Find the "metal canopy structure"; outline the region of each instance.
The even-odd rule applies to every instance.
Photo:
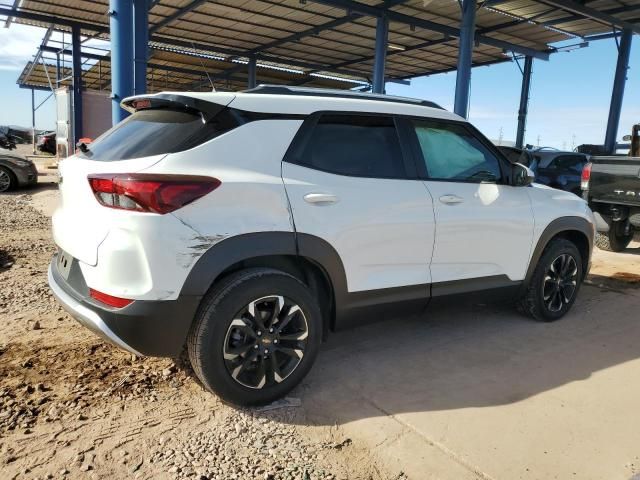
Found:
[[[583,47],[591,40],[640,33],[640,0],[109,0],[23,0],[0,8],[7,21],[32,24],[70,31],[76,27],[84,37],[111,39],[114,63],[113,93],[115,121],[118,97],[134,92],[134,69],[139,72],[145,56],[144,39],[181,49],[191,49],[201,54],[218,56],[230,65],[216,74],[223,76],[243,76],[249,85],[255,84],[255,64],[272,63],[298,70],[302,78],[296,84],[313,83],[313,73],[370,81],[373,91],[384,92],[384,83],[457,70],[455,112],[467,116],[471,67],[511,61],[515,58],[545,60],[559,49],[557,43],[568,40]],[[618,62],[612,109],[622,102],[621,87],[629,60]],[[530,77],[531,67],[522,71]],[[528,90],[531,78],[524,78]],[[524,117],[519,123],[524,130]],[[519,111],[527,113],[522,104]]]
[[[149,47],[150,57],[146,66],[146,92],[153,93],[169,90],[180,91],[211,91],[212,86],[219,90],[241,90],[247,88],[247,76],[241,72],[226,73],[234,67],[249,68],[244,65],[227,61],[219,57],[206,56],[193,51],[187,52],[163,45],[152,43]],[[39,49],[41,53],[38,62],[29,61],[16,81],[20,87],[39,90],[48,90],[60,86],[72,86],[72,70],[70,64],[72,50],[69,45],[65,47],[58,43],[49,41],[46,45],[41,45]],[[342,89],[361,87],[367,87],[368,83],[343,77],[326,77],[314,76],[310,79],[298,71],[271,64],[258,63],[256,67],[256,76],[263,83],[289,85],[303,83],[311,87]],[[83,51],[81,57],[83,61],[82,74],[82,88],[111,91],[111,59],[107,52],[99,53]]]

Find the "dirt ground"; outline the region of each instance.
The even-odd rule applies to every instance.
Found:
[[[46,268],[55,248],[50,238],[50,220],[33,208],[34,203],[42,210],[51,212],[57,191],[45,190],[0,196],[0,470],[2,479],[28,478],[130,478],[263,479],[383,479],[400,477],[379,467],[356,442],[344,436],[338,427],[312,427],[297,391],[279,408],[271,410],[242,410],[229,407],[201,388],[188,369],[165,359],[138,358],[105,344],[73,320],[57,306],[47,287]]]
[[[0,478],[107,478],[284,479],[401,479],[628,478],[640,472],[640,419],[637,414],[640,329],[637,323],[640,300],[640,242],[622,254],[595,251],[591,274],[573,311],[561,322],[540,325],[519,315],[509,306],[480,303],[434,305],[423,317],[398,319],[331,336],[310,375],[279,408],[271,410],[241,410],[229,407],[201,388],[188,369],[169,360],[137,358],[104,344],[62,311],[53,300],[46,285],[46,268],[53,251],[49,217],[57,200],[55,187],[0,197]]]

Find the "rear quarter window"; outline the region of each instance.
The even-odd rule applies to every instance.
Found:
[[[183,110],[164,108],[137,111],[122,122],[106,132],[88,146],[88,151],[79,155],[84,158],[100,161],[117,161],[178,152],[193,148],[239,125],[237,117],[231,114],[230,109],[224,108],[215,115],[208,114],[193,110]]]

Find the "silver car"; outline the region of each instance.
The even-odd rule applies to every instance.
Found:
[[[35,164],[22,155],[4,149],[0,149],[0,192],[4,192],[17,187],[33,185],[37,184],[38,173]]]

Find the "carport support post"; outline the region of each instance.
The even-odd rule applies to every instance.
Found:
[[[78,25],[72,26],[72,76],[73,80],[72,84],[73,126],[73,135],[72,152],[75,151],[75,145],[82,136],[83,112],[82,96],[81,41],[80,35],[81,31]]]
[[[256,87],[257,81],[257,74],[256,70],[257,66],[256,57],[254,56],[250,56],[248,64],[248,88],[251,89]]]
[[[35,115],[36,111],[35,102],[35,91],[32,87],[31,92],[31,98],[32,120],[32,141],[33,153],[35,156],[36,152],[36,142],[35,119]]]
[[[121,100],[133,94],[133,50],[132,46],[133,38],[133,15],[132,0],[110,0],[110,7],[109,11],[110,23],[111,56],[112,108],[112,120],[113,126],[128,116],[127,112],[120,107]]]
[[[533,57],[526,55],[523,74],[521,94],[520,101],[520,105],[518,113],[518,122],[516,140],[516,148],[523,148],[525,134],[529,100],[531,79],[532,73]]]
[[[633,32],[629,29],[625,29],[622,34],[619,45],[617,62],[612,93],[606,133],[605,138],[605,149],[608,154],[615,154],[616,146],[616,141],[620,119],[626,80],[627,70],[629,67],[629,62],[632,39]]]
[[[476,0],[462,0],[462,17],[460,31],[458,60],[454,107],[454,112],[464,118],[468,117],[471,76],[472,59],[475,33],[476,8]]]
[[[388,45],[388,36],[389,22],[386,16],[383,15],[377,18],[375,46],[375,57],[373,73],[373,79],[372,92],[374,93],[383,94],[385,90],[385,73],[386,53]]]
[[[148,13],[149,9],[148,0],[133,0],[134,32],[133,52],[134,56],[134,94],[137,95],[145,94],[147,85],[146,77],[147,73],[148,51],[149,32]]]

